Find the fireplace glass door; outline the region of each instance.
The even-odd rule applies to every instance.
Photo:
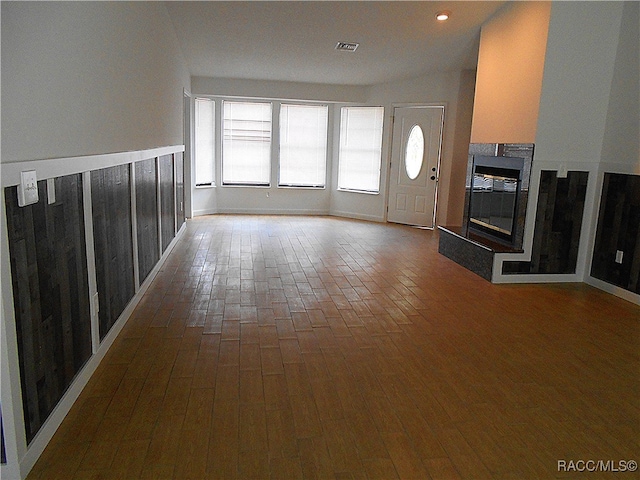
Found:
[[[473,225],[481,230],[488,231],[506,240],[510,240],[513,232],[518,190],[518,179],[499,175],[495,175],[476,171],[473,177],[473,182],[470,209],[470,220]]]

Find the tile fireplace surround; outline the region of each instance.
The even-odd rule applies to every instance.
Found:
[[[534,144],[474,143],[470,144],[466,179],[465,202],[462,227],[438,227],[440,231],[439,252],[468,269],[488,280],[492,281],[494,257],[495,253],[522,253],[527,204]],[[524,160],[520,187],[516,208],[512,242],[507,242],[470,229],[470,203],[473,175],[474,156],[520,158]]]

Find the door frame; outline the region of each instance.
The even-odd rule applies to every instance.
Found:
[[[439,185],[442,159],[444,155],[444,140],[448,102],[444,101],[440,102],[431,102],[391,103],[391,111],[388,136],[389,141],[388,146],[388,152],[386,170],[386,187],[384,207],[384,223],[390,223],[388,217],[390,197],[392,156],[393,150],[393,130],[395,126],[395,108],[402,108],[437,107],[443,107],[443,112],[442,127],[439,140],[440,146],[440,153],[437,164],[436,177],[436,183],[434,195],[433,222],[433,228],[425,227],[417,227],[431,230],[435,230],[437,226],[436,222],[437,214]]]
[[[193,174],[193,156],[194,134],[193,126],[195,121],[193,103],[193,97],[192,92],[183,87],[183,140],[185,148],[183,160],[184,170],[183,176],[184,188],[184,206],[185,218],[193,218],[193,185],[195,185]]]

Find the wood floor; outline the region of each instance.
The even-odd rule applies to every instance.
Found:
[[[636,478],[634,473],[592,473],[558,471],[558,461],[640,461],[640,307],[584,285],[493,285],[437,253],[437,232],[327,217],[215,216],[193,219],[147,293],[29,476],[33,479],[375,478],[442,479]]]

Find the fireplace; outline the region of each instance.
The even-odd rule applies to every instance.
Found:
[[[524,159],[522,158],[487,156],[478,155],[473,158],[473,171],[469,202],[468,225],[469,230],[507,244],[512,245],[514,241],[517,222],[518,206],[521,188]]]
[[[518,251],[522,249],[531,167],[533,156],[533,144],[470,144],[466,184],[465,206],[462,229],[462,235],[476,240],[481,243],[486,242],[493,248],[494,244],[501,245],[509,251]]]
[[[492,282],[495,254],[519,254],[523,252],[524,233],[534,144],[522,144],[472,143],[469,148],[463,221],[461,226],[439,226],[439,252],[488,280]]]

